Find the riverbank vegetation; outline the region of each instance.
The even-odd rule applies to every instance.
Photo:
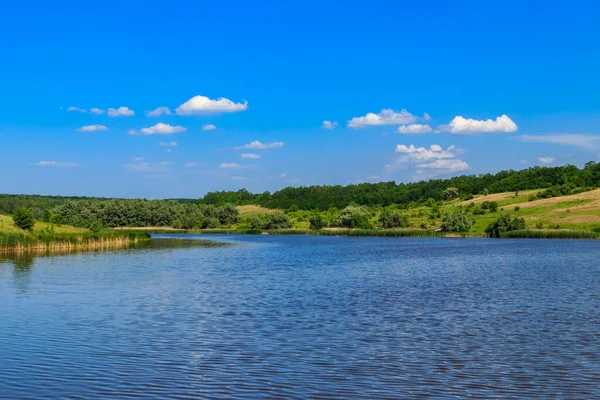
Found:
[[[580,169],[575,166],[549,167],[535,167],[520,171],[503,171],[493,175],[462,176],[407,184],[391,182],[342,186],[319,186],[288,188],[272,193],[253,194],[244,189],[234,192],[213,192],[197,200],[164,200],[73,198],[0,195],[0,210],[12,210],[12,216],[22,221],[25,229],[31,220],[24,208],[35,218],[33,233],[44,229],[90,231],[97,233],[116,228],[177,229],[184,231],[234,231],[239,232],[258,231],[338,232],[342,230],[377,233],[389,231],[397,237],[411,231],[413,235],[446,235],[458,232],[504,238],[509,231],[561,232],[565,231],[600,232],[600,179],[600,163],[590,162]],[[0,232],[21,232],[16,221],[6,224],[7,216],[0,216]]]
[[[147,232],[113,231],[107,231],[100,233],[87,232],[83,233],[59,233],[48,231],[47,232],[29,233],[6,233],[0,232],[0,252],[21,252],[28,251],[44,252],[98,249],[121,248],[144,241],[148,241],[151,237]]]

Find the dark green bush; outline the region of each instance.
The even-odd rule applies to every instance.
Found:
[[[502,214],[497,220],[497,221],[491,224],[486,227],[485,231],[488,236],[497,238],[500,237],[501,233],[510,231],[523,230],[525,229],[525,220],[521,218],[515,217],[514,218],[509,214]]]
[[[20,207],[14,211],[12,217],[14,225],[19,228],[25,230],[32,230],[35,225],[36,220],[32,212],[28,209],[24,207]]]

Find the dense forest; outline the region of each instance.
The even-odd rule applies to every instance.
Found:
[[[496,174],[466,175],[445,179],[437,179],[412,183],[398,183],[392,182],[366,183],[344,186],[331,186],[289,187],[273,193],[252,194],[244,189],[234,192],[230,191],[210,192],[197,202],[204,204],[220,205],[227,204],[256,204],[269,208],[287,209],[291,207],[307,210],[326,210],[330,208],[344,208],[351,204],[371,206],[380,205],[384,207],[393,204],[408,206],[425,203],[428,199],[443,200],[444,190],[450,187],[457,188],[462,197],[466,197],[478,194],[495,193],[535,189],[553,189],[564,193],[575,188],[588,188],[600,186],[600,163],[589,162],[581,169],[573,165],[554,167],[535,167],[518,171],[513,170],[503,171]]]
[[[590,162],[581,169],[572,165],[557,167],[534,167],[519,171],[502,171],[496,174],[469,175],[411,183],[380,182],[341,186],[288,187],[273,193],[252,194],[248,190],[212,192],[197,200],[185,199],[157,200],[133,199],[114,199],[21,195],[0,195],[0,213],[9,214],[21,207],[29,209],[37,219],[56,224],[65,224],[81,227],[89,227],[94,224],[106,227],[147,226],[170,226],[178,228],[213,228],[235,224],[238,220],[238,212],[234,205],[255,204],[270,208],[283,209],[288,211],[303,210],[343,210],[349,206],[386,207],[391,205],[403,209],[444,200],[445,189],[453,188],[461,198],[468,199],[477,194],[495,193],[534,189],[545,189],[538,196],[553,197],[600,186],[600,163]],[[254,226],[287,225],[279,216],[253,221]],[[333,212],[330,223],[335,225],[345,215]]]

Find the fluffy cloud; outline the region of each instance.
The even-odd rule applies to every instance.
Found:
[[[76,163],[72,162],[67,162],[47,161],[41,161],[33,164],[34,166],[45,167],[76,167],[80,166]]]
[[[519,139],[523,142],[536,143],[544,143],[579,147],[588,150],[596,150],[600,148],[600,135],[572,134],[558,134],[554,135],[521,135]]]
[[[418,164],[417,167],[419,169],[431,169],[442,170],[446,173],[456,172],[470,169],[469,165],[465,162],[461,160],[457,159],[439,159],[430,163]]]
[[[87,112],[85,111],[87,110],[77,107],[71,106],[67,108],[67,111],[71,112],[75,111],[83,113]]]
[[[461,116],[457,116],[447,125],[440,125],[437,130],[441,132],[449,132],[455,134],[467,134],[490,133],[508,133],[517,131],[518,127],[506,114],[498,117],[494,120],[491,119],[483,120],[468,119]]]
[[[386,165],[384,169],[387,173],[403,169],[413,169],[415,179],[423,179],[470,169],[469,165],[465,162],[457,158],[454,150],[459,150],[452,146],[445,149],[435,143],[427,148],[401,144],[396,146],[395,151],[398,155],[393,162]]]
[[[116,109],[114,108],[108,108],[107,113],[109,117],[131,116],[135,114],[133,110],[130,110],[128,107],[122,106]]]
[[[178,145],[178,143],[174,141],[170,142],[160,142],[160,146],[167,147],[177,147]]]
[[[372,113],[368,113],[364,116],[360,117],[355,117],[348,121],[348,127],[357,129],[369,126],[396,125],[410,124],[417,121],[417,117],[403,109],[399,112],[396,112],[391,109],[383,109],[379,114]]]
[[[241,158],[248,159],[259,159],[262,157],[258,154],[244,153],[245,154],[241,154]]]
[[[557,158],[549,157],[539,157],[537,160],[541,163],[546,164],[553,163],[556,159]]]
[[[396,146],[395,152],[403,155],[400,162],[408,162],[449,158],[454,158],[455,156],[452,150],[454,150],[454,146],[450,146],[447,150],[443,150],[441,146],[435,144],[431,145],[428,149],[424,147],[416,147],[412,144],[408,146],[401,144]]]
[[[413,124],[409,125],[403,125],[399,127],[398,126],[397,132],[403,134],[418,134],[429,133],[433,131],[433,130],[430,125],[424,124],[426,125],[418,124]]]
[[[146,116],[151,117],[156,117],[164,115],[171,115],[171,112],[169,108],[167,107],[159,107],[151,111],[146,111]]]
[[[207,124],[202,127],[203,132],[204,131],[212,131],[216,129],[216,126],[212,124]]]
[[[337,121],[333,122],[328,120],[324,120],[322,124],[322,128],[325,129],[334,129],[338,126],[338,122]]]
[[[174,126],[167,124],[163,123],[159,123],[149,128],[143,128],[139,131],[143,135],[167,135],[174,134],[187,131],[187,129],[181,126]],[[134,130],[130,130],[128,134],[134,135],[139,134]]]
[[[248,102],[240,103],[236,103],[226,98],[220,98],[213,100],[205,96],[196,95],[178,107],[175,110],[178,115],[188,115],[212,113],[237,112],[248,110],[247,109]]]
[[[107,131],[108,129],[106,126],[102,125],[94,124],[96,125],[89,125],[83,126],[77,129],[78,132],[88,132],[103,131]]]
[[[221,163],[219,166],[219,168],[224,169],[233,169],[238,168],[241,166],[236,163]]]
[[[262,143],[259,141],[254,141],[250,143],[237,148],[235,149],[247,149],[262,150],[269,149],[280,148],[284,146],[283,142]]]
[[[100,115],[105,113],[105,111],[101,109],[97,108],[91,108],[90,111],[93,114]]]

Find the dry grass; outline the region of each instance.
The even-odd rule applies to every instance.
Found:
[[[569,208],[571,210],[579,208],[580,209],[600,209],[600,189],[590,191],[572,195],[537,200],[530,202],[516,203],[512,206],[518,206],[522,208],[528,208],[550,206],[562,203],[579,202],[581,203]],[[587,202],[581,202],[581,200],[585,200]]]
[[[482,195],[475,196],[475,198],[467,201],[459,202],[458,205],[467,205],[471,203],[480,204],[487,201],[492,202],[490,201],[502,202],[514,198],[515,192],[506,192],[502,193],[491,194],[486,196]],[[519,191],[519,196],[530,196],[531,194],[535,194],[540,190],[530,190],[528,191]]]
[[[241,206],[237,206],[239,213],[239,217],[246,217],[256,215],[261,215],[270,214],[274,213],[281,212],[281,210],[265,208],[257,205],[243,205]]]

